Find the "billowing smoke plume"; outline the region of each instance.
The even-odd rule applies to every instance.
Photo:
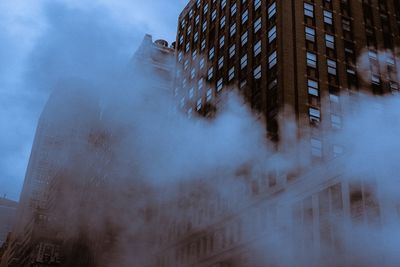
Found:
[[[337,146],[335,163],[315,163],[307,151],[300,150],[310,140],[292,140],[293,124],[282,125],[282,144],[291,142],[284,152],[275,152],[275,144],[269,143],[265,137],[265,126],[234,93],[227,94],[215,117],[209,120],[196,115],[190,119],[183,113],[176,111],[177,104],[172,92],[157,90],[161,77],[140,65],[123,67],[111,57],[89,57],[99,59],[88,63],[82,53],[71,62],[67,53],[65,69],[76,69],[70,75],[78,78],[63,77],[47,56],[50,74],[57,71],[57,85],[40,122],[49,122],[47,135],[52,137],[48,157],[52,158],[54,182],[49,184],[48,208],[52,219],[48,232],[62,243],[65,266],[149,266],[166,260],[165,255],[178,266],[187,266],[206,255],[215,255],[216,251],[235,249],[239,252],[222,260],[220,266],[340,266],[347,264],[358,266],[380,266],[380,261],[395,266],[399,261],[400,234],[399,215],[394,212],[399,210],[398,169],[400,145],[398,138],[400,132],[398,107],[400,102],[397,96],[379,97],[359,95],[356,99],[339,96],[349,103],[354,103],[343,116],[342,130],[325,129],[325,139]],[[349,197],[357,204],[353,207],[340,206],[347,201],[331,201],[338,195],[337,180],[333,179],[331,186],[325,189],[322,178],[337,175],[355,186]],[[321,188],[323,195],[329,195],[329,210],[333,212],[323,220],[327,231],[320,231],[322,224],[314,218],[324,212],[322,204],[317,215],[312,208],[315,198],[309,196],[310,188]],[[282,185],[298,168],[304,170],[304,177]],[[354,219],[344,216],[343,210],[353,209],[355,214],[364,207],[366,211]],[[54,77],[41,74],[47,77],[34,76],[44,83],[53,82]],[[62,45],[58,51],[50,51],[62,57]],[[300,168],[298,156],[299,149],[302,157]]]

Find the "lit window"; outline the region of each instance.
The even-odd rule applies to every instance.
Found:
[[[268,19],[271,19],[276,13],[276,2],[272,3],[268,8]]]
[[[237,11],[237,4],[235,3],[231,6],[230,13],[231,11],[231,16],[235,15]]]
[[[259,65],[254,69],[253,74],[253,75],[255,79],[260,79],[261,77],[261,65]]]
[[[305,16],[307,16],[313,18],[314,16],[314,5],[313,5],[309,3],[304,3],[304,12]]]
[[[335,48],[335,38],[334,36],[329,34],[325,34],[325,37],[326,47],[333,49]]]
[[[337,65],[336,61],[329,59],[327,59],[328,71],[328,73],[332,75],[336,75],[337,73]]]
[[[254,23],[254,31],[255,33],[259,31],[260,30],[262,25],[261,22],[261,17],[257,19]]]
[[[222,48],[224,46],[225,42],[225,37],[223,36],[221,36],[219,40],[219,47]]]
[[[222,69],[224,64],[224,57],[223,56],[219,58],[218,63],[218,69]]]
[[[246,22],[248,19],[248,17],[249,13],[247,9],[242,13],[242,24]]]
[[[324,10],[323,14],[324,16],[324,22],[327,24],[332,25],[333,23],[333,13],[330,11]]]
[[[213,71],[214,71],[213,67],[210,67],[208,71],[208,77],[207,75],[209,81],[210,80],[211,80],[213,76]]]
[[[310,27],[305,27],[306,40],[310,41],[311,42],[315,42],[315,29]]]
[[[235,23],[231,25],[230,30],[230,36],[233,36],[236,32],[236,23]]]
[[[261,53],[261,48],[262,44],[260,39],[254,46],[253,51],[254,49],[254,56],[256,56]]]
[[[241,65],[241,69],[245,68],[247,66],[248,58],[247,54],[243,55],[245,56],[242,56],[240,64]]]
[[[217,92],[221,91],[223,87],[223,80],[221,77],[217,82]]]
[[[225,25],[226,21],[226,17],[224,16],[223,16],[220,21],[220,28],[223,28]]]
[[[318,82],[310,79],[308,81],[308,93],[311,95],[315,96],[319,96],[319,89]]]
[[[268,31],[268,37],[269,43],[273,42],[276,38],[277,34],[277,28],[278,27],[274,26]]]
[[[261,5],[261,0],[255,0],[254,3],[254,9],[257,10]]]
[[[269,56],[268,61],[268,65],[269,69],[273,68],[277,63],[277,52],[276,51],[272,52]]]
[[[232,58],[235,54],[236,49],[235,48],[235,44],[233,44],[229,49],[229,58]]]
[[[235,76],[235,68],[233,67],[229,69],[228,76],[228,80],[231,81]]]
[[[209,51],[209,60],[212,60],[214,56],[215,52],[215,48],[213,46]]]
[[[246,44],[248,40],[248,33],[247,31],[243,33],[241,37],[241,44],[242,46]]]
[[[318,157],[321,158],[322,156],[322,142],[320,140],[313,138],[312,137],[310,141],[311,145],[311,152],[312,156]]]
[[[307,55],[307,66],[314,68],[316,68],[317,64],[317,55],[311,52],[307,52],[306,57]]]

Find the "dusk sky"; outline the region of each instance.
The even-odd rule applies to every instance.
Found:
[[[0,124],[0,195],[17,200],[22,186],[39,115],[51,91],[60,79],[79,76],[82,69],[92,69],[107,62],[126,64],[146,33],[152,34],[155,39],[161,38],[174,42],[178,15],[189,0],[170,0],[166,1],[154,0],[120,0],[116,1],[108,0],[7,0],[0,2]]]

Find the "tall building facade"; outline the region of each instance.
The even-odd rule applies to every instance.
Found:
[[[237,88],[252,108],[264,116],[271,139],[277,140],[279,136],[279,116],[294,115],[300,125],[309,125],[313,128],[336,129],[341,127],[342,119],[342,103],[341,95],[352,95],[362,88],[377,94],[391,93],[399,90],[399,79],[396,75],[399,64],[394,57],[389,57],[383,62],[378,61],[379,52],[390,48],[397,53],[396,48],[400,46],[399,1],[395,0],[369,1],[338,1],[320,0],[298,1],[249,0],[239,1],[234,0],[210,1],[190,1],[180,15],[176,45],[178,69],[175,93],[181,102],[181,107],[190,114],[196,111],[203,111],[210,103],[215,104],[223,90]],[[331,157],[341,149],[331,144],[324,144],[323,131],[303,131],[302,134],[309,135],[311,146],[309,150],[316,157]],[[369,70],[365,81],[357,76],[358,68],[365,68],[356,60],[364,53],[368,54]]]
[[[9,244],[9,238],[11,231],[13,225],[15,221],[15,215],[18,204],[17,202],[8,199],[4,197],[0,197],[0,262],[3,255]]]
[[[399,87],[398,69],[400,65],[396,58],[400,44],[400,2],[396,0],[373,1],[289,0],[191,0],[180,15],[176,42],[177,56],[177,71],[174,93],[182,110],[190,117],[196,114],[207,115],[217,109],[223,92],[236,88],[251,108],[265,120],[269,138],[279,141],[280,123],[294,116],[298,126],[297,137],[310,141],[300,150],[316,161],[332,160],[328,165],[291,173],[272,173],[264,177],[251,177],[242,192],[246,197],[237,196],[238,202],[218,196],[201,200],[183,196],[189,207],[184,219],[171,222],[162,240],[159,253],[151,266],[251,267],[272,266],[396,266],[396,262],[386,258],[383,252],[369,262],[365,262],[352,252],[358,245],[354,241],[358,239],[350,226],[359,223],[371,226],[383,224],[388,217],[400,215],[394,205],[382,209],[378,188],[366,182],[349,179],[344,175],[341,163],[334,159],[343,153],[342,145],[331,143],[325,132],[338,131],[342,128],[344,109],[360,91],[375,94],[398,94]]]

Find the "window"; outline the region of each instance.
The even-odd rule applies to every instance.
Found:
[[[191,100],[194,96],[194,88],[190,88],[189,93],[189,97]]]
[[[247,31],[243,33],[241,37],[241,43],[243,47],[247,42],[248,40],[248,33]]]
[[[276,38],[277,34],[277,30],[276,26],[273,26],[268,32],[268,37],[269,43],[272,43]]]
[[[329,95],[330,102],[338,104],[336,103],[339,103],[339,96],[332,94]]]
[[[330,11],[324,10],[323,14],[324,18],[324,22],[327,24],[332,25],[333,23],[333,13]]]
[[[376,74],[372,74],[371,78],[371,82],[376,85],[380,85],[380,76]]]
[[[210,80],[211,80],[213,76],[213,71],[214,71],[213,67],[210,67],[208,71],[208,77],[207,75],[209,81]]]
[[[233,67],[229,69],[228,76],[228,80],[231,81],[235,76],[235,68]]]
[[[269,69],[273,68],[277,63],[277,53],[278,52],[274,51],[269,55],[268,60],[268,65]]]
[[[221,77],[217,82],[217,92],[221,91],[223,87],[223,80]]]
[[[350,20],[346,19],[343,18],[342,21],[342,27],[344,31],[346,31],[350,32],[351,30],[351,24]]]
[[[207,101],[211,101],[212,97],[212,89],[211,88],[207,90],[206,97]]]
[[[318,157],[321,158],[322,156],[322,142],[319,140],[315,138],[311,138],[310,142],[311,144],[311,152],[312,156]]]
[[[318,82],[314,80],[308,79],[308,93],[311,95],[315,96],[319,96],[319,87]]]
[[[225,42],[225,37],[223,36],[221,36],[219,40],[219,47],[222,48],[224,46]]]
[[[213,46],[209,51],[209,60],[212,60],[214,57],[215,52],[215,48]]]
[[[206,40],[205,39],[201,41],[201,50],[204,50],[206,47]]]
[[[186,59],[184,63],[184,70],[187,70],[189,67],[189,60]]]
[[[311,52],[307,52],[306,56],[307,58],[307,66],[314,68],[318,67],[317,66],[317,55]]]
[[[231,6],[230,13],[231,11],[231,16],[234,16],[236,14],[237,10],[237,4],[235,3]]]
[[[202,57],[199,62],[200,68],[201,69],[203,69],[205,65],[205,61],[203,57]]]
[[[223,56],[219,58],[218,63],[218,69],[222,69],[224,64],[224,57]]]
[[[204,83],[203,78],[202,78],[198,80],[198,88],[200,91],[203,87]]]
[[[276,13],[276,2],[272,3],[268,8],[268,19],[271,19]]]
[[[196,59],[197,55],[197,50],[194,50],[192,53],[192,60],[194,61]]]
[[[314,16],[314,6],[312,4],[308,3],[304,3],[304,14],[305,16],[313,18]]]
[[[196,71],[197,70],[193,69],[191,71],[191,79],[194,79],[196,75]]]
[[[260,79],[261,77],[261,65],[259,65],[254,69],[253,74],[253,75],[255,79]]]
[[[205,15],[208,11],[208,3],[206,3],[203,8],[203,12]]]
[[[194,42],[197,42],[198,40],[199,35],[198,32],[195,32],[194,37]]]
[[[247,9],[242,13],[242,24],[244,24],[248,19],[248,17],[249,13]]]
[[[200,21],[200,17],[198,14],[195,19],[195,24],[198,25]]]
[[[340,116],[335,115],[331,115],[331,123],[333,128],[340,129],[342,126],[342,120]]]
[[[202,25],[202,31],[205,32],[207,28],[207,21],[204,21]]]
[[[226,0],[222,0],[221,3],[221,9],[224,9],[226,5]]]
[[[178,54],[178,61],[181,62],[183,58],[183,54],[184,53],[180,52]]]
[[[261,0],[255,0],[254,3],[254,10],[257,10],[261,5]]]
[[[223,16],[220,21],[220,28],[223,28],[225,25],[226,21],[226,17],[224,16]]]
[[[186,54],[188,51],[189,53],[190,47],[190,43],[187,43],[185,49]]]
[[[333,49],[335,49],[335,38],[334,36],[329,34],[325,34],[325,39],[326,47]]]
[[[202,99],[201,98],[197,100],[197,103],[196,108],[198,112],[201,108],[202,106]]]
[[[309,110],[309,115],[311,120],[314,121],[318,121],[319,123],[321,115],[321,114],[319,109],[314,108],[310,107]]]
[[[261,53],[261,48],[262,44],[260,39],[254,46],[254,55],[255,57]]]
[[[344,151],[342,146],[336,145],[334,145],[333,148],[333,153],[335,157],[337,157],[343,154]]]
[[[327,59],[328,71],[328,73],[332,75],[336,75],[337,73],[337,65],[336,61],[329,59]]]
[[[241,68],[241,69],[245,68],[247,65],[248,57],[246,53],[244,56],[243,55],[240,62]]]
[[[181,35],[179,38],[179,44],[182,44],[184,39],[185,38]]]
[[[214,21],[216,19],[217,15],[217,11],[215,10],[213,10],[211,16],[211,20]]]
[[[305,27],[306,40],[311,42],[315,42],[315,29],[310,27]]]
[[[230,30],[230,36],[232,37],[236,32],[236,23],[235,23],[231,25]]]
[[[232,58],[235,54],[236,49],[235,48],[235,44],[233,44],[229,49],[229,58]]]
[[[261,28],[262,24],[261,23],[261,17],[257,19],[254,23],[254,33],[258,32]]]

